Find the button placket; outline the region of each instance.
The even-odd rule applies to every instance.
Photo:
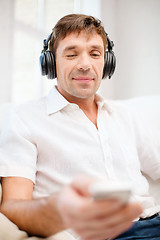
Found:
[[[103,152],[104,160],[104,166],[106,170],[107,174],[110,179],[116,179],[115,174],[113,166],[113,162],[112,155],[110,149],[108,138],[107,130],[106,126],[107,122],[106,121],[108,120],[105,120],[105,124],[104,125],[104,121],[101,120],[106,118],[101,115],[103,114],[101,110],[99,110],[98,113],[97,123],[98,127],[98,131],[101,147]]]

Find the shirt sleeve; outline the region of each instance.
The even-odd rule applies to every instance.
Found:
[[[17,113],[16,109],[13,109],[8,115],[6,119],[5,125],[3,129],[2,133],[0,137],[0,177],[6,177],[10,176],[23,177],[27,178],[31,180],[35,183],[36,168],[37,154],[37,150],[36,145],[33,140],[32,138],[33,138],[31,131],[29,127],[21,116],[21,115]]]

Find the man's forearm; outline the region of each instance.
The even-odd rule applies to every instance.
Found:
[[[5,215],[22,230],[23,230],[32,235],[47,237],[65,229],[63,225],[62,220],[57,210],[56,205],[56,196],[52,196],[49,198],[43,198],[35,200],[10,200],[3,202],[0,208],[1,212]]]

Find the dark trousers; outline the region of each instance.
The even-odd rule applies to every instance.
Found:
[[[127,231],[120,235],[116,238],[114,239],[119,240],[139,240],[143,239],[152,240],[160,240],[160,216],[155,216],[155,217],[150,219],[144,220],[142,220],[135,222],[133,226]]]

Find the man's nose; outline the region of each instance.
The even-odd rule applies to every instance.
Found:
[[[89,55],[85,53],[83,55],[82,53],[79,57],[77,66],[78,70],[85,71],[92,69],[91,68],[91,60]]]

